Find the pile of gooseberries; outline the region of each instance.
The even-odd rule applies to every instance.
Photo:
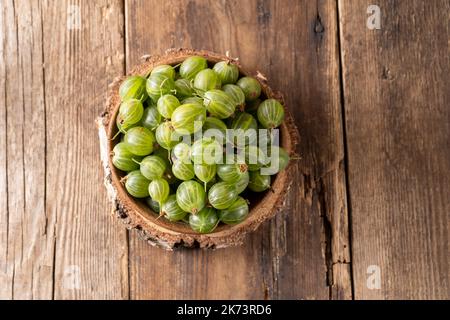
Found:
[[[270,190],[272,177],[288,166],[289,156],[285,150],[277,145],[277,129],[284,119],[284,108],[280,102],[272,98],[265,99],[261,92],[261,85],[255,78],[241,75],[236,64],[230,60],[209,64],[205,57],[191,56],[178,65],[158,65],[145,76],[136,75],[125,78],[119,89],[121,102],[116,119],[118,143],[114,146],[111,156],[113,165],[124,173],[121,182],[132,197],[145,200],[146,204],[159,216],[172,222],[188,224],[196,233],[210,233],[221,223],[231,225],[237,224],[245,220],[249,213],[249,195]]]

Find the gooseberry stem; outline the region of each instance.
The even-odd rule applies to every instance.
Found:
[[[120,133],[121,133],[120,130],[111,138],[111,141],[115,140]]]

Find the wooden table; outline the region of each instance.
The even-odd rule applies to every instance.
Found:
[[[0,5],[0,151],[0,299],[171,299],[175,298],[306,299],[373,299],[450,298],[449,253],[450,172],[450,1],[347,0],[343,1],[194,0],[136,1],[127,0],[71,1],[3,0]],[[273,87],[284,92],[302,136],[293,187],[283,213],[250,236],[244,246],[216,251],[188,250],[169,252],[149,246],[109,215],[111,210],[103,184],[95,119],[102,111],[109,82],[135,65],[144,54],[158,54],[171,47],[189,47],[230,53],[251,69],[266,74]],[[377,8],[368,5],[378,4],[381,24],[377,30]]]

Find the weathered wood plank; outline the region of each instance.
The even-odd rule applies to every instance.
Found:
[[[349,183],[353,237],[352,249],[355,295],[356,299],[425,299],[448,299],[450,291],[449,257],[450,185],[450,141],[450,97],[449,22],[450,3],[446,1],[377,1],[381,14],[381,30],[370,30],[366,27],[367,9],[372,1],[362,0],[358,1],[339,1],[339,8],[345,100],[346,125],[349,161]],[[380,268],[380,288],[376,289],[376,273],[371,276],[367,287],[368,269],[371,273]]]
[[[139,299],[169,298],[254,298],[351,298],[347,216],[340,102],[336,3],[328,1],[306,2],[286,1],[126,1],[126,22],[127,70],[138,62],[143,53],[158,54],[170,47],[189,47],[224,52],[229,50],[232,56],[239,56],[243,64],[253,71],[259,70],[268,75],[272,87],[285,92],[287,105],[295,115],[302,136],[301,149],[302,159],[298,165],[294,185],[284,213],[249,237],[247,242],[243,247],[214,251],[183,250],[172,253],[149,247],[132,233],[130,240],[130,259],[131,297]],[[343,264],[344,268],[334,268],[333,264]],[[333,269],[337,270],[334,278]]]
[[[45,61],[45,87],[47,111],[47,215],[55,216],[56,224],[54,295],[55,299],[120,299],[128,297],[127,246],[125,229],[109,216],[110,206],[102,183],[103,173],[100,163],[98,141],[94,120],[103,111],[108,85],[114,77],[124,73],[123,21],[123,2],[118,0],[90,1],[46,1],[43,10],[44,55]]]
[[[9,299],[48,299],[52,297],[53,246],[52,219],[46,214],[45,205],[46,194],[45,185],[46,166],[45,159],[45,107],[44,86],[41,7],[38,2],[18,1],[6,1],[1,4],[3,46],[1,59],[3,84],[2,89],[2,121],[4,125],[2,129],[2,148],[2,164],[6,171],[6,177],[2,174],[2,200],[1,247],[0,298]],[[4,205],[6,199],[7,209]]]

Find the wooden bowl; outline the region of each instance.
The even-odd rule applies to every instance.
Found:
[[[144,201],[133,198],[128,194],[120,180],[124,176],[123,172],[115,168],[112,164],[110,155],[119,138],[112,140],[117,132],[116,123],[116,118],[120,104],[120,99],[118,91],[120,85],[126,76],[114,80],[111,85],[105,111],[97,121],[100,141],[101,157],[105,173],[105,185],[113,205],[113,213],[124,222],[129,229],[136,229],[142,237],[150,244],[171,250],[175,247],[183,246],[188,247],[221,248],[242,243],[245,235],[249,232],[253,231],[263,222],[271,218],[283,207],[285,198],[292,181],[292,163],[283,171],[277,174],[272,180],[272,190],[250,198],[250,211],[248,217],[242,222],[236,225],[219,225],[211,234],[200,234],[193,231],[187,224],[172,222],[165,219],[157,219],[158,215],[151,210]],[[145,75],[155,66],[162,64],[176,65],[193,55],[204,56],[210,64],[229,59],[226,56],[211,52],[186,49],[170,49],[164,55],[147,57],[145,62],[135,67],[128,75]],[[298,132],[290,113],[286,110],[285,120],[280,128],[280,144],[288,153],[293,154],[299,139]],[[266,78],[260,73],[253,75],[242,67],[237,60],[232,61],[239,67],[241,75],[249,75],[255,77],[261,84],[263,96],[274,98],[284,102],[280,93],[274,91],[268,86]]]

